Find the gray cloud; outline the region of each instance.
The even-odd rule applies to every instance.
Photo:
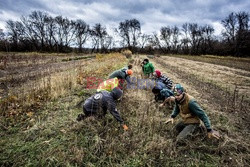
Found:
[[[222,19],[229,15],[229,13],[234,12],[244,11],[248,12],[250,8],[250,1],[246,0],[240,0],[236,1],[230,0],[216,0],[218,1],[210,0],[188,0],[190,1],[182,0],[164,0],[166,1],[158,0],[151,1],[145,0],[83,0],[41,0],[0,0],[0,28],[4,28],[5,21],[9,19],[15,20],[23,15],[27,15],[36,10],[44,11],[54,16],[61,15],[73,19],[84,19],[88,24],[93,25],[96,23],[100,23],[105,25],[108,27],[118,26],[119,22],[129,19],[136,18],[141,22],[143,30],[148,33],[159,30],[161,26],[174,25],[179,26],[186,22],[195,22],[199,24],[211,24],[217,28],[222,28],[219,25]]]

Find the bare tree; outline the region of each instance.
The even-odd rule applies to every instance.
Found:
[[[183,36],[181,40],[181,45],[183,46],[182,49],[184,54],[188,54],[189,52],[189,48],[190,40],[188,34],[188,23],[186,23],[182,25],[182,29],[183,35],[182,33]]]
[[[65,49],[69,47],[71,42],[72,42],[75,32],[74,29],[75,23],[72,21],[66,18],[64,18],[61,16],[57,16],[55,19],[55,21],[57,25],[57,32],[55,33],[56,35],[56,42],[58,51],[63,51],[64,47]]]
[[[81,52],[82,52],[83,45],[84,45],[87,40],[87,39],[89,35],[89,25],[88,25],[82,20],[77,20],[75,26],[75,33],[76,43],[78,46],[78,51]]]
[[[57,28],[56,24],[55,19],[50,16],[49,16],[45,19],[46,29],[45,33],[46,33],[45,37],[46,43],[48,46],[50,51],[53,51],[57,41],[55,37],[55,33],[57,32]]]
[[[45,34],[46,27],[45,29],[46,20],[48,16],[48,14],[46,13],[44,13],[40,11],[33,11],[29,16],[29,20],[31,28],[38,40],[37,43],[37,45],[40,45],[40,50],[44,50],[45,41],[45,37],[46,33]]]
[[[171,40],[171,36],[172,32],[171,33],[171,29],[168,25],[168,27],[162,27],[160,30],[160,39],[164,41],[166,50],[168,52],[170,52],[171,46],[171,42],[170,44]]]
[[[140,23],[137,19],[132,19],[130,20],[125,20],[124,22],[120,22],[118,30],[119,34],[123,40],[124,46],[129,48],[130,49],[134,48],[136,47],[138,43],[137,39],[139,38],[141,32],[141,28]]]
[[[225,30],[222,34],[227,40],[229,43],[233,44],[235,41],[236,37],[236,33],[237,29],[236,30],[237,19],[235,14],[233,13],[230,14],[230,15],[223,20],[222,21],[222,25],[224,26]]]
[[[103,51],[105,50],[105,44],[104,46],[105,40],[107,36],[108,35],[105,27],[104,27],[99,23],[95,25],[90,31],[90,32],[92,39],[93,46],[92,53],[95,49],[98,52],[100,48],[102,52]]]
[[[250,31],[248,30],[249,14],[245,12],[240,12],[236,14],[238,25],[236,39],[236,47],[235,45],[236,56],[244,56],[249,54],[250,50],[249,44],[250,42]]]
[[[224,30],[223,34],[222,34],[226,42],[226,47],[228,51],[228,53],[232,55],[236,55],[240,56],[243,55],[247,55],[248,50],[249,46],[245,45],[248,43],[249,37],[248,23],[249,19],[249,14],[245,12],[233,13],[234,12],[230,13],[228,17],[227,17],[223,20],[222,21],[223,27],[224,25]]]
[[[157,50],[161,50],[159,51],[164,52],[164,50],[162,46],[161,42],[156,32],[154,32],[151,37],[149,41],[149,45],[154,49]]]
[[[130,30],[132,34],[132,46],[135,48],[136,47],[138,43],[137,39],[138,39],[141,33],[141,29],[140,22],[136,19],[131,19],[130,22]]]
[[[179,38],[180,32],[178,27],[177,26],[173,26],[175,27],[172,27],[171,32],[172,30],[172,38],[171,42],[172,50],[174,53],[178,53],[179,47],[178,42],[179,44]]]
[[[200,47],[199,49],[201,54],[208,54],[212,53],[213,49],[213,48],[212,44],[214,40],[213,38],[214,28],[210,25],[205,25],[200,27],[201,35],[201,42]]]
[[[141,39],[140,42],[140,46],[142,50],[147,44],[148,44],[151,37],[150,35],[146,34],[142,34],[140,38]]]
[[[15,51],[19,51],[18,48],[19,48],[19,44],[23,41],[24,41],[25,37],[25,28],[21,22],[17,21],[8,20],[6,23],[7,25],[6,27],[8,31],[8,36],[10,41],[13,45],[13,50]]]
[[[7,44],[5,37],[5,32],[4,34],[3,29],[0,29],[0,50],[3,51],[8,51],[6,44]]]

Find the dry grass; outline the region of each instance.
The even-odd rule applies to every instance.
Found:
[[[209,63],[213,64],[220,65],[228,67],[237,69],[241,69],[249,72],[250,70],[250,65],[249,67],[250,61],[250,59],[248,58],[241,58],[226,56],[228,57],[222,56],[204,55],[200,56],[182,55],[167,55],[173,57],[177,57],[185,59],[190,60],[201,62]]]
[[[195,75],[195,77],[204,82],[213,84],[232,94],[233,94],[235,90],[235,86],[237,86],[237,90],[239,98],[243,96],[244,96],[243,100],[246,99],[246,100],[250,100],[250,92],[249,88],[250,84],[250,71],[245,71],[243,70],[230,68],[225,66],[217,65],[209,63],[199,62],[196,61],[173,57],[163,57],[162,60],[167,63],[165,64],[167,65],[180,70],[177,72],[181,73],[182,71],[187,73],[191,75]],[[235,62],[230,62],[233,64],[237,63],[237,61],[233,61]]]
[[[153,95],[150,90],[142,89],[126,89],[122,101],[118,103],[118,109],[129,128],[125,133],[113,117],[109,113],[104,119],[94,118],[89,118],[81,122],[76,122],[75,119],[78,114],[82,112],[82,108],[75,108],[76,104],[90,96],[91,90],[83,89],[83,93],[76,93],[72,90],[61,97],[49,102],[45,104],[42,111],[34,114],[27,120],[31,126],[6,127],[6,129],[0,132],[1,139],[0,142],[0,166],[107,166],[184,166],[247,166],[249,163],[249,141],[242,139],[250,133],[246,126],[241,129],[236,125],[244,125],[245,122],[237,122],[241,119],[232,120],[233,116],[229,113],[220,111],[217,107],[222,104],[210,99],[213,94],[208,93],[206,97],[202,92],[209,90],[215,90],[218,86],[210,86],[205,82],[201,81],[196,77],[187,73],[177,74],[181,70],[169,65],[161,59],[158,61],[152,60],[156,68],[160,69],[176,82],[182,83],[188,90],[201,104],[205,108],[211,119],[213,126],[222,133],[222,139],[218,141],[214,140],[209,140],[202,135],[199,135],[186,146],[176,146],[172,125],[166,125],[162,123],[172,112],[168,109],[160,109],[158,104],[153,101]],[[99,60],[91,60],[84,64],[84,68],[79,68],[76,72],[77,76],[75,81],[82,76],[101,76],[106,77],[113,69],[110,62],[119,62],[114,56],[111,60],[103,54]],[[141,68],[139,64],[144,57],[134,57],[133,66],[134,76],[141,79]],[[81,86],[85,88],[85,82],[83,81]],[[178,117],[175,123],[179,121]]]
[[[82,76],[82,81],[88,77],[92,76],[99,77],[103,77],[109,73],[114,69],[119,67],[126,62],[125,58],[118,54],[111,54],[104,57],[106,58],[85,61],[87,60],[80,60],[72,62],[62,62],[59,66],[47,69],[43,67],[42,71],[35,69],[27,74],[28,73],[21,73],[9,79],[10,76],[2,78],[3,82],[8,84],[8,93],[6,97],[1,97],[0,106],[1,104],[1,116],[14,119],[20,119],[22,114],[32,115],[31,113],[36,112],[45,102],[57,99],[82,88],[87,86],[85,82],[84,85],[79,85],[79,74],[85,74]],[[9,83],[13,83],[14,86],[11,88]],[[30,81],[31,76],[36,78]],[[113,66],[112,64],[116,63],[117,61],[120,62]],[[25,82],[21,82],[20,79],[26,80]]]

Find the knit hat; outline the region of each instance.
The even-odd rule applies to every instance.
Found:
[[[133,73],[134,72],[130,69],[128,70],[127,71],[127,75],[132,75]]]
[[[179,93],[179,94],[183,94],[181,93],[185,92],[185,90],[181,84],[176,84],[175,87],[175,91]]]
[[[115,88],[111,91],[111,96],[116,100],[117,100],[122,96],[123,92],[120,88],[117,87]]]
[[[161,74],[160,70],[156,69],[155,72],[156,76],[159,77],[161,76]]]

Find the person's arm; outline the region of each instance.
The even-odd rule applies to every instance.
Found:
[[[189,102],[189,108],[192,114],[196,115],[203,122],[207,130],[207,132],[213,131],[212,130],[211,126],[210,121],[207,115],[195,100],[193,100]]]
[[[152,63],[150,63],[151,72],[152,74],[155,70],[155,69]]]
[[[113,101],[109,101],[108,104],[108,109],[109,111],[113,116],[116,120],[122,124],[123,124],[123,120],[120,116],[119,112],[117,111],[115,102]]]
[[[169,118],[163,123],[168,124],[170,121],[173,125],[174,121],[174,118],[179,114],[180,110],[177,104],[176,104],[174,109],[170,117],[171,118]]]
[[[163,82],[167,85],[165,86],[170,89],[171,89],[173,84],[172,80],[167,77],[166,76]]]
[[[109,75],[109,79],[111,79],[117,77],[117,71],[115,71]]]
[[[171,115],[171,118],[174,118],[179,114],[180,110],[178,105],[176,103],[173,111]]]
[[[172,91],[167,89],[168,88],[166,88],[162,90],[161,89],[160,94],[165,97],[165,99],[162,105],[165,105],[167,102],[169,97],[173,96],[173,95]]]

